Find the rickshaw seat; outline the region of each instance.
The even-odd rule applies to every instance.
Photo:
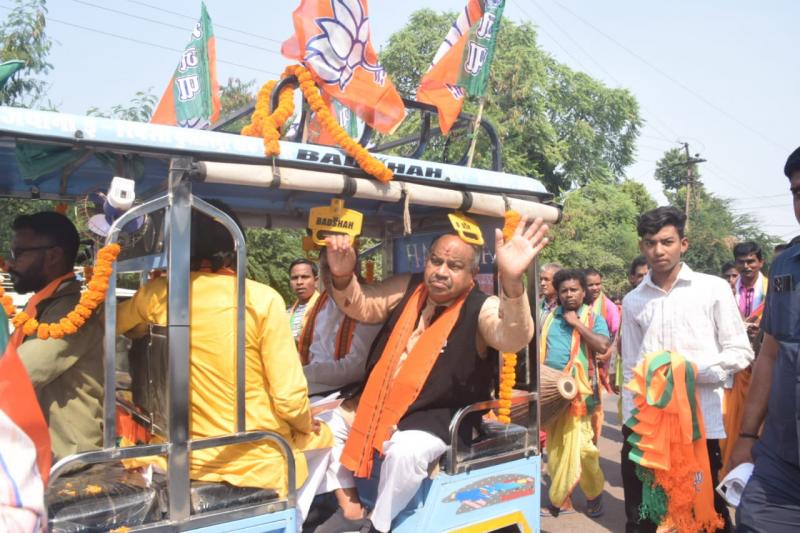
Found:
[[[62,476],[48,488],[47,497],[51,532],[66,533],[103,532],[122,527],[134,527],[160,520],[165,516],[169,501],[166,475],[154,473],[150,482],[140,470],[127,470],[119,463],[103,463]],[[225,483],[196,481],[192,480],[190,486],[191,514],[197,514],[265,503],[279,499],[278,491],[268,488],[238,487]]]
[[[156,484],[150,483],[141,472],[125,470],[119,462],[94,465],[62,476],[48,487],[46,497],[48,508],[50,531],[56,533],[100,532],[122,527],[133,527],[160,519],[162,511],[160,501],[160,492]]]

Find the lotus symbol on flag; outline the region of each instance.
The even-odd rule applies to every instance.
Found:
[[[336,83],[343,92],[359,67],[373,74],[377,83],[383,85],[386,75],[384,69],[379,65],[370,63],[365,56],[369,35],[368,19],[359,0],[331,0],[334,18],[325,17],[316,19],[316,23],[323,33],[309,40],[306,46],[305,61],[311,64],[322,80],[330,84]]]

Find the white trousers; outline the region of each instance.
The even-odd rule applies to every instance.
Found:
[[[375,504],[371,517],[372,524],[379,532],[390,532],[392,521],[408,504],[420,488],[422,482],[428,475],[429,465],[438,459],[447,449],[447,445],[439,438],[428,432],[416,430],[394,431],[389,441],[384,442],[383,449],[384,457],[381,466],[378,491]]]
[[[350,471],[341,466],[340,459],[349,430],[349,426],[343,417],[334,410],[319,414],[317,418],[328,425],[334,438],[333,448],[306,451],[304,454],[307,462],[308,476],[305,482],[297,491],[297,513],[298,531],[300,530],[315,496],[343,488],[350,488],[355,486],[353,475]]]
[[[383,460],[381,466],[377,496],[371,516],[372,525],[380,532],[390,532],[392,520],[408,505],[428,475],[429,466],[445,453],[447,446],[441,439],[428,432],[416,430],[397,430],[383,445]],[[303,520],[315,495],[325,493],[342,488],[350,488],[355,486],[353,474],[341,465],[340,460],[350,427],[346,420],[336,411],[329,411],[317,417],[327,423],[334,436],[333,449],[307,452],[309,475],[304,485],[298,492],[298,513]]]

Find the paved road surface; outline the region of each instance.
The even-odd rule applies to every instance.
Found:
[[[573,499],[577,512],[573,514],[542,518],[542,533],[579,533],[610,532],[617,533],[624,532],[625,519],[623,501],[623,493],[620,469],[620,454],[622,439],[617,413],[617,396],[605,395],[603,404],[605,411],[605,422],[599,443],[601,467],[605,476],[604,504],[605,514],[596,520],[585,516],[586,500],[580,489],[576,489]],[[547,503],[546,488],[543,488],[543,505]]]

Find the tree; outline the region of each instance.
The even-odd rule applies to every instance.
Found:
[[[40,76],[46,76],[54,67],[46,60],[53,42],[46,34],[46,0],[14,0],[14,7],[0,26],[0,62],[16,59],[25,61],[25,67],[11,78],[0,93],[0,105],[8,105],[22,107],[32,107],[40,103],[46,91],[47,84]]]
[[[594,182],[566,194],[564,202],[564,214],[562,223],[552,229],[552,244],[545,249],[542,261],[558,262],[569,268],[594,268],[603,273],[605,290],[610,294],[623,291],[627,284],[626,278],[627,266],[638,253],[638,237],[636,231],[636,219],[641,212],[652,207],[655,203],[641,184],[626,181],[622,187],[600,182]]]
[[[680,148],[674,148],[666,151],[662,157],[657,163],[654,177],[661,182],[665,191],[676,192],[685,187],[687,180],[687,158],[684,150]],[[691,167],[693,179],[699,182],[700,176],[698,167],[696,163],[691,163]]]
[[[90,116],[109,118],[139,122],[148,122],[153,113],[158,102],[158,98],[153,92],[152,86],[145,91],[137,91],[128,105],[118,104],[111,107],[110,111],[103,111],[96,107],[90,108],[86,114]]]
[[[497,129],[502,141],[504,167],[507,172],[538,178],[551,192],[558,193],[596,180],[608,183],[616,182],[622,177],[624,168],[633,161],[635,139],[641,125],[637,101],[626,89],[611,89],[583,73],[571,70],[538,47],[534,27],[528,23],[518,24],[510,20],[502,20],[484,113]],[[380,59],[401,94],[413,98],[420,78],[428,68],[436,50],[456,17],[455,13],[438,13],[425,9],[413,13],[408,24],[390,37]],[[451,135],[451,139],[432,142],[425,157],[438,157],[446,148],[451,153],[460,153],[469,140],[467,135]],[[415,128],[419,118],[410,117],[397,133],[401,135]],[[475,166],[488,164],[488,155],[478,155]],[[463,111],[475,112],[476,103],[468,100]],[[478,154],[486,152],[486,140],[480,138]]]

